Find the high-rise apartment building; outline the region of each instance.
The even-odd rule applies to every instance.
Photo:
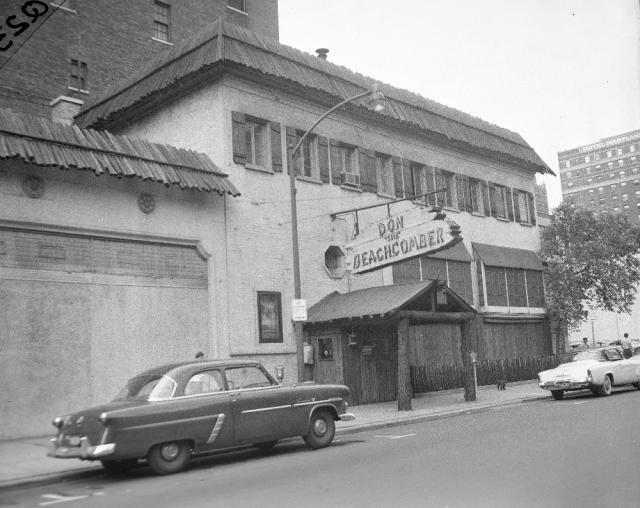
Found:
[[[623,214],[636,224],[640,223],[640,130],[633,131],[602,139],[596,142],[567,150],[558,153],[559,166],[563,198],[569,200],[597,213],[606,212]]]
[[[10,108],[15,111],[45,116],[49,116],[51,103],[61,96],[69,97],[78,104],[85,103],[109,88],[154,63],[154,57],[172,49],[178,50],[184,39],[220,18],[272,39],[279,39],[277,0],[191,0],[184,2],[165,0],[66,0],[27,2],[20,0],[0,0],[0,108]]]

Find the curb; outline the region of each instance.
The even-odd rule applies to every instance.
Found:
[[[336,435],[346,435],[409,424],[439,420],[465,414],[476,414],[488,411],[497,407],[505,407],[517,405],[523,403],[546,399],[548,395],[526,397],[501,403],[493,403],[444,411],[439,413],[408,415],[398,419],[375,422],[343,428],[336,428]],[[95,476],[104,472],[102,468],[97,466],[71,469],[60,472],[43,474],[19,479],[0,482],[0,489],[16,489],[40,485],[47,485],[53,483],[78,479]]]

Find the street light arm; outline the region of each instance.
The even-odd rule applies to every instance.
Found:
[[[303,135],[298,142],[294,149],[292,153],[292,158],[294,158],[302,145],[304,141],[317,125],[330,114],[344,105],[351,102],[372,94],[376,92],[374,91],[368,90],[366,91],[344,100],[331,108],[319,117],[314,123]]]

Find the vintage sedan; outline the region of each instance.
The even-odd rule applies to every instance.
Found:
[[[565,392],[579,390],[590,389],[594,395],[611,395],[612,387],[630,384],[640,389],[640,355],[637,350],[631,358],[625,359],[621,347],[615,346],[609,346],[600,348],[588,349],[577,354],[570,362],[562,364],[555,368],[538,373],[540,388],[551,391],[553,398],[557,400],[562,399]]]
[[[354,416],[347,412],[349,391],[347,386],[306,383],[290,386],[281,385],[258,362],[231,360],[179,362],[150,369],[131,379],[112,402],[55,418],[52,424],[59,429],[56,437],[52,439],[48,455],[52,457],[101,461],[107,471],[122,472],[133,466],[141,459],[145,459],[153,471],[159,474],[175,473],[184,469],[193,455],[251,445],[264,449],[273,448],[279,439],[301,435],[309,447],[314,449],[328,446],[333,440],[336,420],[352,420]]]

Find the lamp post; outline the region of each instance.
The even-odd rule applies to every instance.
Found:
[[[369,103],[377,113],[385,108],[386,100],[378,85],[374,84],[371,89],[346,99],[332,107],[319,117],[313,124],[302,136],[294,148],[292,154],[292,160],[294,167],[289,168],[290,190],[291,222],[294,287],[294,297],[297,301],[302,298],[300,274],[299,247],[297,216],[296,181],[297,168],[296,157],[305,140],[317,125],[334,111],[351,102],[370,96]],[[296,341],[298,380],[308,380],[309,373],[304,365],[303,352],[304,341],[301,321],[294,321],[294,330]]]

